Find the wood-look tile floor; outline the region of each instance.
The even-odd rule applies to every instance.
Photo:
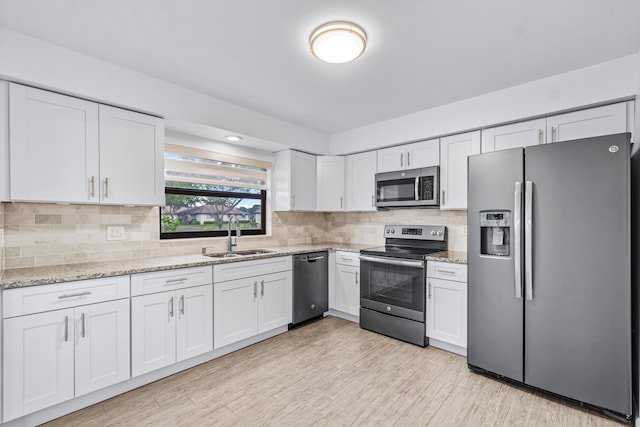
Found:
[[[246,348],[52,421],[48,426],[244,426],[264,425],[285,426],[495,426],[615,426],[626,425],[593,412],[535,392],[473,373],[467,369],[465,358],[433,347],[421,348],[360,329],[357,324],[334,317],[327,317],[322,320]]]

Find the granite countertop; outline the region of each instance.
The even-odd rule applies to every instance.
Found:
[[[200,254],[153,258],[133,260],[48,266],[5,270],[0,279],[0,289],[6,289],[87,279],[107,277],[172,269],[211,265],[260,259],[326,250],[335,250],[356,252],[373,246],[369,245],[328,242],[322,243],[259,248],[273,252],[268,253],[229,258],[211,258]],[[429,255],[428,260],[462,263],[466,263],[466,253],[460,252],[445,251]]]

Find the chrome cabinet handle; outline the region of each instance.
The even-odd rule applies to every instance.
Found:
[[[180,283],[184,282],[188,280],[188,278],[184,277],[181,278],[171,279],[165,281],[166,284],[171,284]]]
[[[419,189],[419,177],[416,177],[415,180],[414,186],[414,190],[415,200],[420,200]]]
[[[438,268],[435,269],[436,272],[444,275],[448,275],[452,276],[456,274],[456,272],[454,271],[449,270],[445,270]]]
[[[400,166],[403,167],[403,153],[400,153]]]
[[[181,295],[180,300],[180,312],[184,317],[185,311],[185,306],[184,295]]]
[[[295,195],[292,195],[291,198],[291,208],[294,209],[295,207]]]
[[[253,286],[254,290],[254,299],[258,298],[257,297],[257,281],[255,281]]]
[[[355,273],[355,284],[359,284],[359,273],[357,270]]]
[[[431,291],[431,286],[432,286],[430,282],[428,284],[428,299],[431,299],[432,296]]]
[[[105,177],[104,182],[105,188],[104,197],[105,199],[109,197],[109,178],[107,177]]]
[[[81,318],[81,337],[84,338],[86,334],[85,325],[85,313],[82,313]]]
[[[340,207],[342,210],[343,206],[343,196],[340,196]]]
[[[533,181],[526,181],[525,188],[525,276],[526,298],[528,300],[533,300],[533,285],[532,262],[532,238],[533,234],[532,203]]]
[[[92,293],[89,291],[78,292],[80,293],[66,294],[60,295],[59,294],[58,299],[64,299],[78,297],[90,295]]]
[[[409,168],[410,164],[410,152],[407,152],[407,165]]]
[[[261,282],[261,296],[264,297],[265,283],[263,279]]]
[[[375,207],[375,195],[372,195],[371,198],[371,207]]]
[[[445,190],[442,190],[442,203],[440,204],[444,205],[446,204],[445,199]]]
[[[543,133],[542,129],[538,129],[538,144],[542,144],[542,137]]]
[[[514,192],[514,260],[515,288],[515,295],[516,299],[522,299],[522,280],[521,237],[522,193],[522,182],[516,182]]]
[[[90,193],[90,197],[93,198],[95,197],[95,176],[92,176],[89,181],[90,181],[91,189]]]
[[[68,342],[69,334],[69,317],[67,316],[65,316],[65,330],[64,341],[67,342]]]
[[[169,313],[170,317],[174,317],[174,297],[171,297],[169,303]]]
[[[551,141],[552,143],[556,141],[555,140],[556,128],[552,126],[551,129]]]

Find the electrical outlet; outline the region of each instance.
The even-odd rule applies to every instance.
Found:
[[[467,225],[463,225],[462,228],[462,235],[467,235]]]
[[[125,231],[125,227],[123,226],[107,226],[107,240],[109,241],[124,240]]]

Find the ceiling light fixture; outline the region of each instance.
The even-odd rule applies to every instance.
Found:
[[[312,32],[309,41],[310,50],[315,57],[322,61],[330,63],[343,63],[351,61],[359,57],[364,51],[366,47],[367,38],[363,29],[359,26],[353,23],[344,21],[335,21],[321,25]]]
[[[233,142],[238,142],[243,140],[243,138],[239,136],[231,135],[230,136],[226,136],[226,139]]]

